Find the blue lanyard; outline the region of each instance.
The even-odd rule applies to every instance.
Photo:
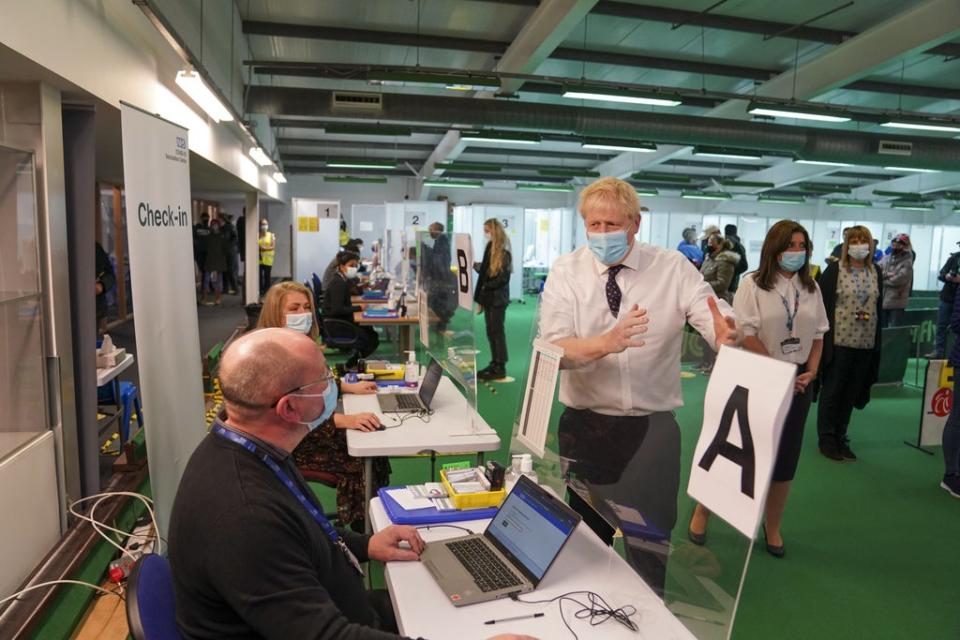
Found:
[[[261,450],[253,441],[217,422],[211,427],[215,434],[239,445],[253,454],[266,465],[321,527],[333,544],[339,548],[358,572],[363,575],[362,571],[356,558],[343,541],[339,534],[324,515],[303,493],[290,477],[276,462],[269,454]]]
[[[799,291],[794,287],[794,309],[792,315],[790,311],[788,301],[783,295],[778,292],[787,315],[786,327],[789,332],[793,333],[794,321],[798,313],[799,301]]]

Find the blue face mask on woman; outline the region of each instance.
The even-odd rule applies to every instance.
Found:
[[[626,231],[622,230],[606,233],[588,233],[588,246],[598,260],[607,265],[617,264],[626,256],[629,249],[629,245]]]
[[[788,251],[781,254],[781,255],[778,261],[780,268],[791,273],[799,271],[804,266],[806,259],[806,251]]]
[[[328,386],[324,393],[320,394],[291,394],[303,397],[323,397],[324,403],[324,409],[320,416],[313,420],[308,422],[300,422],[300,424],[304,424],[308,426],[308,431],[312,431],[328,420],[331,416],[336,408],[337,404],[338,394],[336,382],[332,378],[328,380]]]

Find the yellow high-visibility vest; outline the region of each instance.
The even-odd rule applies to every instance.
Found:
[[[260,260],[260,265],[272,266],[274,261],[275,249],[270,247],[275,246],[275,235],[271,232],[267,231],[264,235],[259,237],[258,241]]]

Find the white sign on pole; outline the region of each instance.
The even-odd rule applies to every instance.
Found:
[[[473,278],[472,274],[473,252],[470,234],[464,233],[454,234],[456,251],[455,261],[457,269],[458,289],[458,304],[462,308],[472,312],[473,306]]]
[[[705,396],[703,427],[696,447],[688,487],[689,495],[749,538],[754,538],[761,519],[785,419],[792,399],[796,372],[796,365],[723,345],[718,355]]]
[[[121,117],[127,230],[140,388],[144,409],[150,425],[145,431],[151,486],[161,536],[166,536],[170,513],[180,478],[191,454],[205,434],[205,415],[195,290],[192,238],[191,201],[187,130],[123,103]]]
[[[517,440],[529,448],[540,457],[544,456],[546,440],[561,361],[564,353],[563,349],[538,338],[534,340],[528,377],[517,434]]]
[[[946,421],[954,401],[953,394],[954,369],[950,367],[947,360],[929,360],[927,364],[924,389],[924,401],[918,441],[918,446],[940,446]]]

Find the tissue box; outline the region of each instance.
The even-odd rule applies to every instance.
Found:
[[[117,348],[112,351],[105,353],[97,351],[97,368],[110,368],[115,366],[121,362],[126,356],[126,352],[124,348]]]

